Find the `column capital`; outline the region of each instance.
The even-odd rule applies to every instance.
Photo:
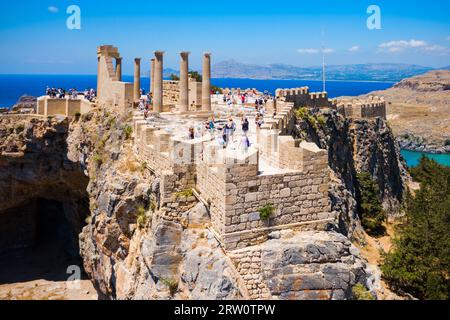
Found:
[[[181,55],[179,56],[185,57],[189,55],[190,54],[192,53],[188,51],[183,51],[179,53]]]
[[[206,57],[209,57],[213,54],[210,52],[205,52],[202,54]]]
[[[154,53],[155,57],[162,57],[163,56],[165,52],[163,51],[155,51]]]
[[[134,60],[135,62],[139,62],[143,59],[139,58],[135,58]]]
[[[118,62],[122,62],[123,58],[121,57],[117,57],[116,60]]]

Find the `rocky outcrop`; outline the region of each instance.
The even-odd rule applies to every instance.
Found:
[[[16,112],[22,114],[33,114],[36,112],[37,106],[37,98],[35,97],[25,95],[20,97],[16,104],[11,108],[13,112]]]
[[[450,71],[446,70],[439,70],[426,73],[426,74],[405,79],[394,85],[394,88],[398,88],[407,89],[419,92],[436,92],[450,90]]]
[[[11,199],[4,195],[3,210],[13,209],[28,203],[29,199],[37,197],[55,197],[60,201],[75,199],[89,199],[89,216],[79,237],[79,245],[84,268],[102,297],[109,299],[247,299],[251,297],[250,292],[265,292],[266,298],[287,299],[350,299],[353,285],[360,282],[370,289],[374,277],[346,236],[333,232],[274,232],[266,243],[245,249],[258,252],[247,268],[255,268],[260,273],[249,275],[246,271],[245,255],[240,261],[235,253],[224,251],[210,228],[210,217],[204,205],[193,200],[189,205],[178,207],[178,219],[165,215],[164,208],[159,208],[158,180],[133,151],[133,145],[126,132],[131,119],[128,112],[99,107],[68,124],[66,119],[40,117],[16,118],[2,117],[0,121],[1,163],[7,170],[2,170],[1,185],[5,194],[17,191],[18,197]],[[395,207],[402,177],[398,162],[396,145],[392,143],[389,128],[382,122],[361,122],[344,120],[338,114],[328,114],[327,129],[317,130],[311,125],[299,123],[299,133],[328,149],[330,164],[334,171],[330,193],[335,211],[341,212],[341,227],[351,236],[357,225],[357,204],[355,198],[355,173],[359,170],[369,170],[383,187],[382,191],[386,206]],[[76,217],[76,205],[70,207],[68,219]]]
[[[313,116],[298,120],[296,135],[299,138],[314,142],[320,147],[328,150],[329,164],[333,172],[332,182],[330,190],[330,195],[333,209],[340,215],[339,227],[341,231],[351,237],[358,235],[361,230],[358,216],[357,173],[369,172],[378,185],[380,192],[379,196],[387,213],[392,216],[399,214],[406,189],[406,183],[410,178],[406,170],[406,166],[401,157],[399,147],[391,130],[385,121],[379,118],[373,119],[347,119],[333,111],[317,111]]]
[[[52,207],[57,203],[71,227],[65,232],[73,234],[72,241],[81,230],[86,215],[86,187],[88,180],[79,169],[78,163],[70,161],[67,157],[67,139],[69,128],[67,119],[37,117],[18,115],[0,116],[0,247],[0,252],[15,249],[32,247],[35,243],[39,218],[37,211],[48,205]],[[71,251],[77,251],[77,242],[71,244]]]
[[[261,246],[261,256],[263,276],[268,285],[271,296],[279,299],[302,300],[340,300],[352,298],[352,287],[357,283],[362,283],[373,290],[373,277],[366,264],[359,256],[359,252],[343,234],[331,232],[303,232],[296,234],[289,231],[286,236],[280,239],[270,240]]]

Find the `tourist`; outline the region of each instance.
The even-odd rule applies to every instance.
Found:
[[[247,135],[245,134],[243,134],[239,145],[242,152],[247,153],[250,146],[250,141]]]
[[[139,107],[138,105],[140,111],[143,112],[145,110],[145,106],[143,100],[141,99],[139,103]]]
[[[78,93],[76,89],[73,89],[72,92],[72,99],[77,99],[78,97]]]
[[[259,111],[262,117],[264,117],[266,112],[265,108],[262,104],[261,107]]]
[[[195,138],[195,134],[194,129],[195,128],[191,127],[190,126],[188,136],[190,140],[194,140]]]
[[[209,122],[209,130],[211,135],[214,135],[215,129],[215,124],[214,117],[212,117]]]
[[[228,123],[224,126],[223,133],[223,137],[225,144],[225,148],[230,143],[233,132],[233,122],[231,118]]]
[[[242,131],[243,131],[246,136],[249,130],[249,122],[247,118],[245,117],[242,122]]]

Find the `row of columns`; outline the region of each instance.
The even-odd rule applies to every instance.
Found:
[[[151,59],[151,67],[150,76],[151,80],[150,89],[153,95],[153,107],[155,112],[161,112],[163,105],[163,51],[155,51],[155,58]],[[180,52],[180,73],[179,90],[180,92],[178,110],[182,112],[188,111],[189,107],[189,56],[190,52]],[[202,111],[211,111],[211,53],[204,53],[203,60],[202,87]],[[136,57],[134,68],[134,100],[139,102],[141,84],[140,77],[141,71],[140,67],[141,59]],[[118,81],[122,81],[122,66],[121,68],[122,58],[116,58],[116,74]]]

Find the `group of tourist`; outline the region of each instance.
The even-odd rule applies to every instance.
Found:
[[[51,88],[47,87],[46,90],[46,95],[52,98],[64,99],[66,94],[66,90],[62,88]]]
[[[220,133],[217,137],[217,142],[225,148],[236,142],[234,138],[237,128],[237,126],[233,118],[229,118],[228,122],[221,128],[216,126],[216,122],[214,117],[213,117],[206,121],[205,120],[204,126],[196,129],[193,127],[189,127],[188,132],[188,139],[192,140],[204,136],[205,132],[209,132],[211,136],[216,136],[216,128]],[[241,121],[242,131],[243,132],[241,140],[239,144],[240,149],[244,152],[247,152],[251,144],[249,139],[248,134],[250,128],[250,124],[249,120],[244,116]]]
[[[73,88],[67,91],[63,88],[51,88],[47,86],[46,91],[46,95],[50,97],[50,98],[59,99],[65,99],[67,94],[70,99],[78,99],[79,94],[77,90]],[[96,95],[96,91],[93,89],[86,89],[82,94],[85,98],[91,102],[95,99]]]
[[[145,94],[145,91],[141,89],[141,97],[144,95],[146,96],[145,98],[141,98],[140,100],[138,106],[139,110],[144,113],[144,118],[147,119],[151,110],[151,109],[153,102],[153,97],[151,93]]]

